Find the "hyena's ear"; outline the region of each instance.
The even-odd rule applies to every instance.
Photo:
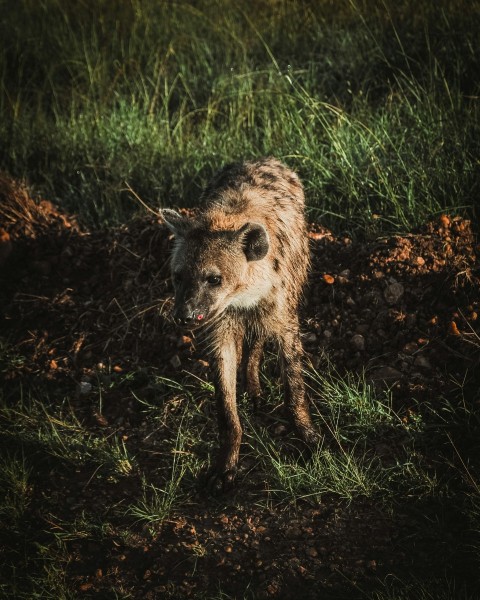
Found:
[[[248,261],[257,261],[263,259],[269,251],[269,241],[267,231],[263,225],[255,223],[246,223],[237,233],[238,238],[243,248],[245,254]]]
[[[166,225],[174,235],[180,236],[184,234],[189,227],[189,221],[188,217],[183,216],[176,211],[171,209],[160,209],[159,212],[160,215],[163,219]]]

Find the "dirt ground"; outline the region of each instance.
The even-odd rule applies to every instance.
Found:
[[[102,414],[94,412],[82,390],[100,364],[110,364],[113,372],[136,372],[142,390],[141,374],[151,367],[173,379],[181,379],[184,372],[208,378],[208,360],[189,335],[178,331],[166,315],[172,296],[168,264],[171,240],[165,227],[154,216],[145,216],[118,227],[87,232],[71,217],[63,214],[48,201],[34,202],[23,187],[4,177],[0,181],[0,284],[1,333],[26,359],[19,370],[3,373],[7,396],[22,382],[70,395],[79,415],[95,429],[126,434],[133,454],[146,455],[139,416],[132,407],[129,393],[116,393],[115,402],[105,402]],[[453,568],[455,577],[467,576],[471,565],[463,556],[453,556],[445,541],[463,529],[454,514],[444,516],[451,529],[440,546],[426,536],[414,539],[408,506],[393,515],[365,500],[353,504],[327,499],[319,507],[306,503],[293,511],[250,501],[255,479],[224,499],[213,499],[200,492],[178,515],[174,512],[153,537],[139,526],[127,541],[114,533],[100,541],[76,540],[71,544],[70,581],[83,597],[108,597],[112,585],[121,586],[135,598],[210,597],[220,589],[233,597],[297,598],[342,597],[357,584],[363,590],[393,574],[419,576],[427,570],[434,578]],[[406,419],[418,402],[430,401],[459,388],[455,382],[465,381],[464,395],[479,401],[473,369],[478,369],[480,306],[478,253],[480,249],[469,220],[444,215],[415,232],[361,243],[313,224],[309,232],[313,265],[302,314],[305,349],[313,366],[320,368],[326,351],[338,372],[366,370],[368,380],[392,387],[396,404]],[[69,519],[84,508],[101,511],[113,499],[131,498],[140,482],[134,475],[109,487],[92,478],[92,471],[79,471],[74,477],[66,470],[40,484],[39,498]],[[39,525],[45,529],[44,518],[38,515]],[[425,505],[426,518],[434,508]]]

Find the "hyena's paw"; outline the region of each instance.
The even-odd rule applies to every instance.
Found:
[[[309,427],[298,428],[298,433],[301,439],[304,443],[308,447],[313,450],[322,444],[324,437],[320,431],[310,425]]]
[[[207,472],[205,478],[205,486],[211,495],[219,495],[233,488],[237,472],[237,468],[235,467],[229,470],[221,471],[217,467],[212,467]]]

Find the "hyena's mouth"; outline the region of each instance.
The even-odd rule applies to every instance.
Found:
[[[183,327],[186,327],[190,329],[194,329],[205,323],[206,318],[208,314],[204,311],[200,310],[196,310],[185,314],[178,314],[174,317],[177,324]]]

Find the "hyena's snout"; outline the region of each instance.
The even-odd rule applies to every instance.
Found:
[[[205,316],[205,310],[200,307],[194,307],[192,303],[187,302],[176,305],[173,312],[173,317],[177,324],[184,326],[194,327],[201,324]]]

